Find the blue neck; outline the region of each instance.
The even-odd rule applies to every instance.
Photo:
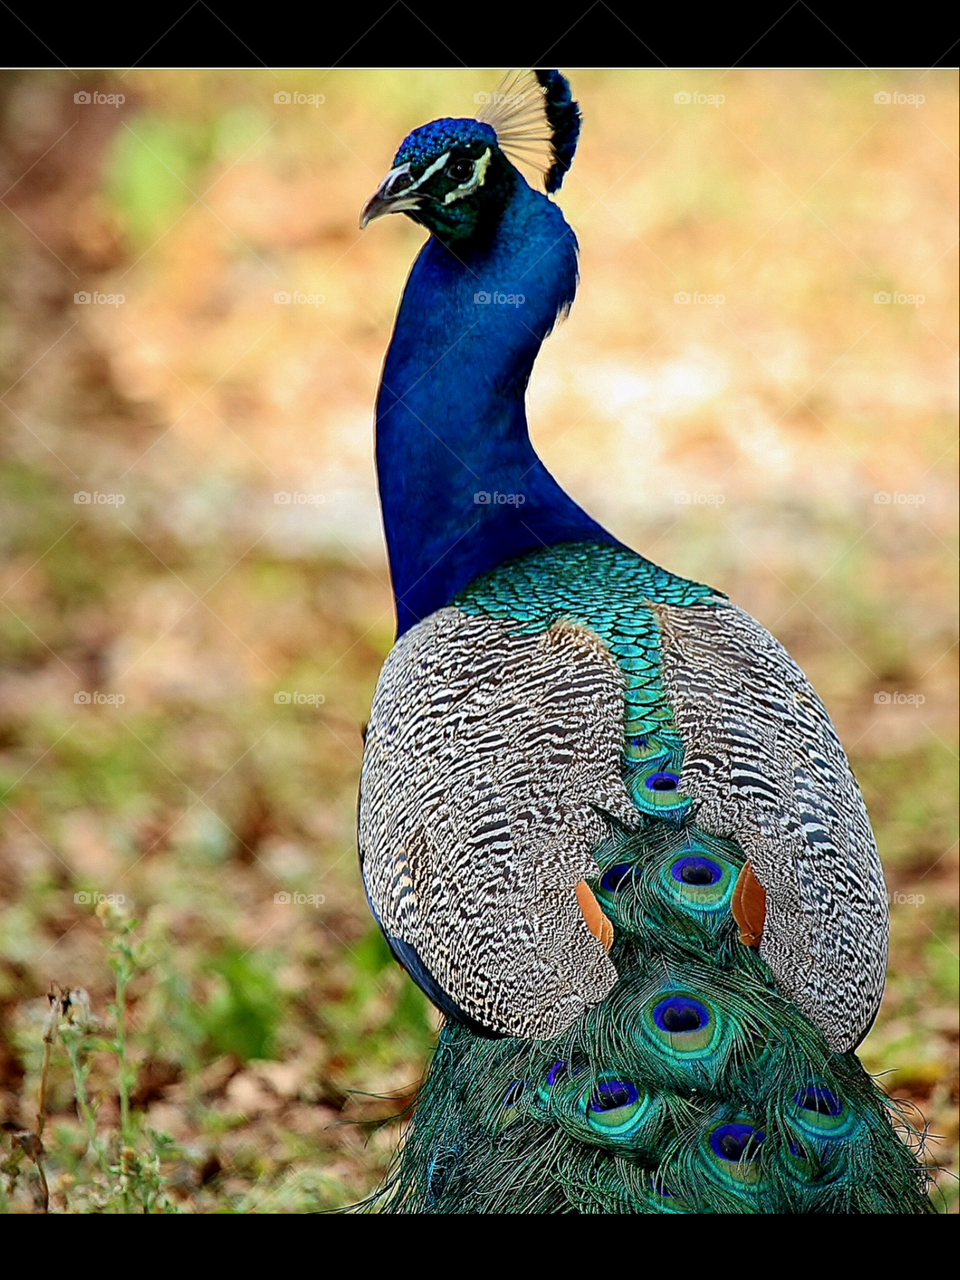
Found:
[[[560,488],[536,455],[529,439],[524,400],[526,386],[542,341],[573,300],[577,284],[576,240],[558,207],[517,177],[514,191],[493,238],[482,246],[455,244],[451,250],[432,237],[421,250],[408,280],[385,364],[377,408],[377,460],[380,493],[400,634],[449,602],[476,577],[511,558],[545,545],[588,540],[619,544]]]

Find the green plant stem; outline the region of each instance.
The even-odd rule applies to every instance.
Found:
[[[110,1176],[109,1165],[97,1134],[96,1115],[89,1098],[86,1087],[86,1069],[83,1063],[81,1053],[82,1038],[68,1033],[62,1036],[67,1052],[73,1078],[75,1094],[78,1110],[84,1123],[88,1140],[88,1148],[93,1151],[100,1171],[106,1176]]]
[[[129,1144],[133,1141],[130,1127],[130,1071],[127,1054],[126,991],[130,975],[126,966],[121,963],[117,965],[116,992],[116,1051],[118,1059],[118,1091],[119,1097],[122,1143]]]

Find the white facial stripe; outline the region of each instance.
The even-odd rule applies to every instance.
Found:
[[[450,153],[446,152],[424,171],[425,172],[406,189],[407,193],[417,188],[428,179],[436,172],[444,166],[449,158]]]
[[[454,201],[468,196],[478,189],[485,179],[485,173],[491,158],[491,151],[489,147],[477,161],[473,176],[467,181],[451,191],[446,195],[444,203],[449,204]]]
[[[391,171],[386,177],[381,185],[379,194],[387,198],[398,180],[404,176],[409,176],[410,170],[409,164],[406,164]]]
[[[412,198],[408,199],[405,194],[391,199],[389,203],[389,212],[394,213],[418,209],[422,206],[420,198]]]

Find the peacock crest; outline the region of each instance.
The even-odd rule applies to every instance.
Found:
[[[578,104],[573,100],[568,81],[556,69],[508,72],[493,93],[477,95],[486,99],[477,118],[492,127],[502,150],[515,162],[531,167],[541,175],[546,192],[553,193],[559,190],[572,163],[579,138],[582,117]]]

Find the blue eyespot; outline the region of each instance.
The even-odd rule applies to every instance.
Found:
[[[657,1213],[682,1214],[690,1211],[690,1207],[677,1191],[670,1187],[664,1180],[661,1171],[652,1171],[648,1176],[648,1185],[651,1205]]]
[[[697,1031],[709,1024],[711,1019],[708,1009],[700,1002],[690,997],[673,996],[659,1002],[653,1010],[654,1021],[660,1030],[672,1034],[678,1034]]]
[[[655,771],[658,761],[666,765],[670,756],[670,747],[662,738],[645,729],[625,736],[624,751],[627,760],[633,764],[646,764]]]
[[[673,879],[679,883],[692,886],[707,887],[718,884],[724,878],[724,870],[714,859],[692,855],[678,859],[670,868]]]
[[[636,1085],[629,1081],[611,1079],[601,1081],[592,1095],[589,1104],[589,1111],[594,1112],[607,1112],[633,1106],[638,1102],[640,1095]]]
[[[522,1099],[527,1087],[527,1082],[522,1080],[517,1080],[512,1083],[506,1092],[502,1103],[503,1109],[508,1109],[517,1107]]]
[[[586,1069],[585,1062],[579,1061],[556,1060],[541,1078],[537,1088],[535,1104],[546,1108],[552,1113],[555,1108],[563,1108],[570,1104],[572,1098],[582,1093],[582,1085],[577,1085],[577,1079]]]
[[[697,1071],[693,1064],[714,1052],[724,1035],[724,1025],[720,1015],[705,1000],[682,991],[673,991],[653,998],[645,1005],[641,1024],[648,1040],[657,1046],[658,1053],[667,1057],[673,1069],[686,1065]]]
[[[805,1111],[826,1117],[836,1117],[841,1115],[844,1108],[842,1102],[835,1093],[825,1086],[811,1084],[797,1091],[794,1095],[794,1101],[796,1105]]]
[[[585,1123],[589,1132],[619,1147],[645,1145],[655,1136],[656,1130],[650,1131],[650,1122],[655,1120],[657,1110],[650,1096],[633,1082],[611,1072],[598,1075],[587,1089],[581,1091],[575,1105],[575,1124]]]
[[[852,1136],[864,1123],[859,1113],[847,1103],[843,1097],[821,1080],[807,1080],[791,1095],[792,1107],[792,1124],[800,1130],[806,1144],[822,1156],[824,1143],[832,1144]]]
[[[547,1073],[546,1080],[547,1087],[553,1088],[559,1080],[568,1072],[569,1064],[564,1061],[557,1061],[552,1065]]]
[[[641,762],[630,764],[630,750],[627,751],[628,767],[625,778],[628,789],[636,805],[642,812],[677,818],[692,807],[693,798],[679,790],[680,774],[663,767],[667,759],[673,758],[666,753],[660,753],[645,764]]]
[[[644,784],[647,789],[658,792],[668,792],[676,790],[680,780],[679,775],[668,771],[660,771],[648,775],[644,780]]]
[[[679,851],[659,872],[659,881],[664,893],[703,923],[719,924],[726,919],[736,884],[738,868],[707,849],[697,847],[688,841],[685,849]]]
[[[614,894],[624,887],[627,880],[635,873],[636,869],[631,863],[620,863],[606,869],[601,876],[600,883],[601,890],[607,893]]]
[[[734,1122],[720,1125],[710,1134],[710,1146],[715,1155],[722,1160],[732,1163],[740,1163],[744,1161],[753,1161],[759,1158],[760,1148],[766,1137],[765,1133],[751,1124]]]
[[[504,1094],[496,1120],[499,1128],[503,1129],[515,1122],[520,1117],[520,1108],[530,1088],[530,1081],[519,1079],[512,1082]]]

